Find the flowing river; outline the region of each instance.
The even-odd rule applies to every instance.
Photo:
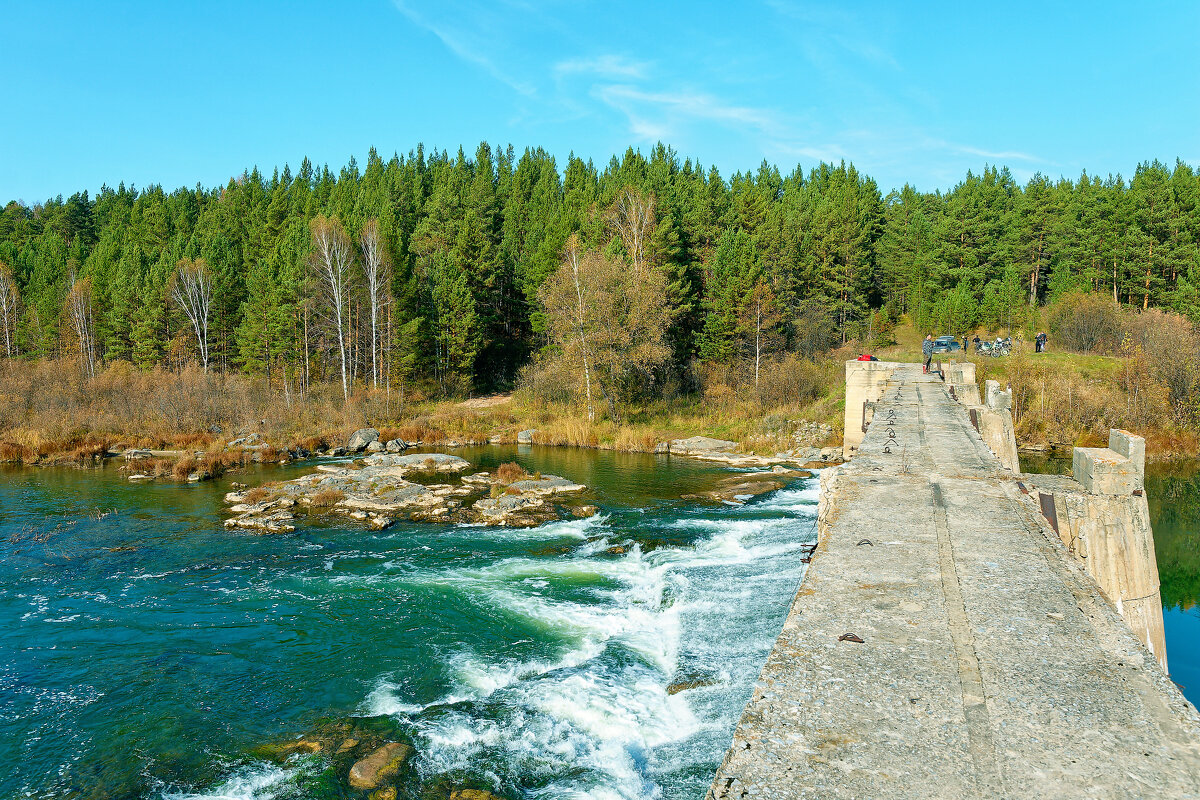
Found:
[[[263,743],[293,739],[332,719],[384,719],[415,744],[420,776],[450,776],[521,798],[702,798],[801,578],[805,549],[815,538],[816,480],[807,478],[739,506],[683,499],[731,473],[686,459],[567,449],[494,447],[455,451],[483,470],[509,460],[586,484],[600,515],[522,530],[407,522],[376,533],[351,524],[301,522],[294,534],[266,536],[224,530],[222,497],[231,479],[254,483],[299,475],[311,465],[268,469],[199,485],[130,484],[116,467],[0,470],[0,792],[0,798],[299,798],[348,796],[328,777],[322,755],[297,756],[279,765],[254,755]]]

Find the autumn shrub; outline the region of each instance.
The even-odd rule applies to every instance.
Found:
[[[1100,293],[1072,292],[1062,297],[1046,309],[1045,317],[1053,343],[1061,349],[1082,353],[1101,352],[1108,353],[1115,352],[1120,344],[1123,324],[1121,311],[1110,296]]]
[[[37,456],[36,451],[26,446],[12,442],[6,441],[0,441],[0,462],[23,462],[36,460]]]
[[[345,499],[345,494],[340,490],[329,488],[313,494],[310,498],[310,504],[314,507],[325,508],[334,506]]]
[[[193,457],[186,456],[176,461],[172,469],[173,476],[178,480],[186,480],[190,474],[196,471],[199,462]]]
[[[1139,366],[1149,371],[1156,381],[1165,387],[1172,417],[1179,423],[1193,423],[1200,419],[1200,335],[1188,319],[1178,314],[1153,309],[1148,311],[1128,314],[1125,325],[1126,335],[1122,345],[1123,351],[1130,352],[1136,347],[1138,351]]]
[[[204,454],[200,462],[200,471],[211,477],[217,477],[221,475],[231,466],[245,464],[244,459],[249,457],[242,453],[218,452],[209,452]]]
[[[512,462],[507,462],[498,466],[495,471],[494,476],[497,482],[506,485],[510,484],[516,481],[525,479],[529,477],[529,473],[519,464]]]
[[[252,488],[246,491],[243,496],[245,502],[253,504],[261,502],[273,496],[273,492],[266,488],[260,486]]]
[[[792,404],[799,405],[813,401],[826,391],[836,377],[832,375],[831,362],[826,361],[820,362],[803,358],[796,354],[787,354],[779,358],[770,360],[761,368],[756,393],[760,405],[767,408]]]
[[[324,436],[316,435],[318,436],[310,436],[300,440],[297,445],[310,452],[317,452],[329,449],[329,440]]]
[[[173,474],[175,464],[174,460],[162,458],[151,458],[143,460],[137,464],[137,468],[145,474],[149,474],[159,477],[164,477]]]

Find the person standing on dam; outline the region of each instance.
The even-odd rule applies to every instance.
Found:
[[[927,334],[922,344],[922,353],[924,357],[924,372],[928,374],[931,363],[934,345],[932,334]]]

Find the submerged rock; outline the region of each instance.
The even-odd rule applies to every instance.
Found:
[[[351,787],[361,791],[375,789],[384,781],[396,775],[413,753],[412,747],[400,742],[388,742],[367,756],[354,763],[350,770],[348,779]]]
[[[460,457],[442,453],[430,453],[403,455],[399,455],[388,453],[377,453],[365,458],[363,463],[369,466],[390,466],[402,468],[406,472],[444,472],[451,473],[464,471],[470,466],[469,462]]]
[[[680,678],[672,682],[666,688],[667,695],[673,695],[693,689],[717,685],[721,682],[714,676],[708,675],[688,675]]]
[[[489,791],[477,789],[456,789],[451,792],[449,800],[502,800],[502,798]]]
[[[515,490],[523,494],[531,494],[541,496],[553,495],[563,493],[573,493],[582,491],[587,487],[572,482],[562,477],[551,475],[546,475],[539,478],[530,478],[513,481],[509,486],[510,490]]]
[[[775,467],[771,471],[733,475],[721,481],[716,488],[699,496],[704,498],[727,502],[743,502],[756,496],[783,488],[793,478],[811,477],[811,473],[798,470],[789,470]]]
[[[558,517],[552,507],[548,508],[544,500],[540,497],[528,494],[504,494],[496,498],[485,498],[476,502],[473,507],[478,514],[479,520],[487,524],[514,527],[532,527]]]

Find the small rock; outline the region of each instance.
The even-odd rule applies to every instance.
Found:
[[[365,448],[366,452],[371,453],[377,453],[385,450],[385,446],[377,440],[368,443]]]
[[[449,800],[502,800],[500,797],[486,790],[470,789],[458,789],[451,792]]]
[[[334,447],[327,451],[327,455],[334,457],[340,457],[346,455],[348,449],[338,446],[340,447]]]
[[[668,685],[666,689],[668,695],[674,695],[684,691],[715,685],[719,682],[714,677],[706,676],[689,676],[675,681]]]
[[[406,447],[405,443],[397,439],[392,439],[387,442],[385,446],[386,451],[393,454],[402,452]]]

